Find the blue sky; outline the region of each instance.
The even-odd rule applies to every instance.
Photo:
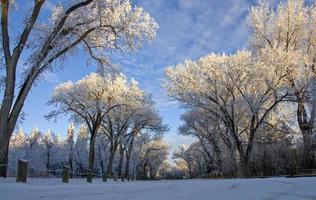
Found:
[[[193,139],[177,135],[177,128],[182,122],[178,119],[183,111],[175,102],[170,101],[161,85],[164,75],[164,67],[182,62],[186,59],[196,59],[212,52],[219,53],[230,53],[234,52],[238,49],[247,47],[247,41],[249,33],[247,26],[247,16],[249,9],[257,1],[253,0],[138,0],[133,2],[137,5],[141,6],[153,16],[160,25],[157,40],[152,43],[143,45],[142,49],[134,53],[119,54],[115,53],[111,54],[112,61],[120,66],[123,71],[130,77],[134,77],[139,82],[141,87],[152,94],[160,114],[169,125],[171,129],[164,137],[173,148],[184,143],[190,143]],[[87,57],[83,54],[79,52],[76,56],[70,58],[65,64],[64,69],[54,73],[47,74],[44,79],[40,81],[32,91],[25,103],[24,111],[27,113],[26,118],[20,126],[27,132],[36,127],[45,132],[49,127],[54,133],[59,133],[64,136],[69,123],[67,116],[61,118],[56,122],[46,120],[43,116],[53,109],[45,104],[57,84],[70,80],[76,81],[96,69],[92,66],[87,67]],[[48,11],[51,8],[52,4],[50,3],[45,6]]]

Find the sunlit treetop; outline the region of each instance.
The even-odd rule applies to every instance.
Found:
[[[260,1],[258,5],[251,8],[250,13],[250,25],[252,32],[250,39],[250,45],[255,54],[267,63],[275,65],[284,72],[288,74],[286,81],[289,86],[296,88],[297,91],[305,90],[308,86],[308,82],[311,78],[316,77],[315,63],[316,47],[316,8],[315,4],[308,4],[303,0],[289,0],[285,2],[281,2],[276,8],[264,1]]]
[[[137,82],[133,80],[128,81],[124,74],[102,76],[96,73],[91,73],[91,74],[80,80],[75,83],[69,81],[56,87],[54,92],[49,102],[49,103],[60,107],[55,111],[51,112],[47,117],[52,117],[63,113],[67,113],[71,114],[73,119],[81,121],[84,118],[89,118],[99,114],[103,115],[108,112],[113,108],[117,106],[137,107],[140,106],[143,101],[144,96],[144,92],[137,86]]]

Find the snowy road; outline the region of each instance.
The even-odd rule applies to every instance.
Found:
[[[0,179],[0,200],[192,200],[221,200],[228,199],[239,200],[244,200],[248,199],[253,200],[288,200],[305,199],[316,200],[316,178],[297,178],[293,179],[285,178],[253,179],[214,180],[189,180],[157,181],[117,182],[102,183],[101,180],[94,180],[94,183],[88,184],[82,179],[71,180],[70,184],[62,184],[60,179],[29,179],[27,184],[16,184],[12,178],[7,179]]]

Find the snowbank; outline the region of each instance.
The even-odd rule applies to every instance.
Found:
[[[125,182],[115,182],[111,181],[104,183],[99,179],[95,179],[92,184],[85,183],[85,179],[72,179],[69,184],[62,184],[60,179],[46,179],[38,178],[28,179],[28,184],[17,184],[12,177],[7,179],[0,179],[0,200],[107,200],[192,200],[217,200],[232,199],[236,200],[241,199],[261,200],[276,199],[292,200],[303,199],[316,199],[316,192],[315,188],[316,182],[316,178],[280,178],[258,179],[243,179],[221,180],[185,180],[151,181]]]

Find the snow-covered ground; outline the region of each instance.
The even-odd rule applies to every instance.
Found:
[[[40,179],[28,179],[28,184],[17,184],[12,177],[7,179],[0,179],[0,200],[192,200],[222,200],[226,199],[241,200],[282,200],[307,199],[316,200],[316,178],[280,178],[258,179],[243,179],[221,180],[181,180],[159,181],[115,182],[111,181],[104,183],[99,179],[95,179],[92,184],[86,183],[84,179],[74,179],[68,184],[62,184],[60,179]]]

